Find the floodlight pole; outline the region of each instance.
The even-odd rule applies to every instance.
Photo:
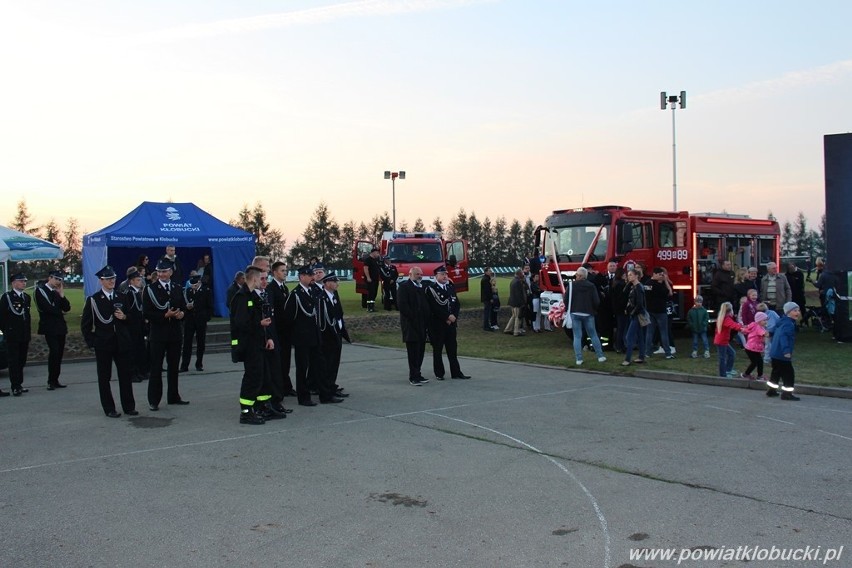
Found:
[[[396,229],[395,199],[395,181],[398,177],[400,180],[405,179],[405,171],[394,172],[388,171],[384,171],[384,179],[390,179],[392,182],[392,229],[394,233]]]
[[[676,126],[675,111],[679,103],[680,108],[686,108],[686,91],[681,91],[679,96],[675,95],[667,96],[666,92],[661,92],[661,110],[666,110],[669,106],[672,111],[672,145],[673,167],[673,211],[678,211],[677,198],[677,165],[676,142]]]

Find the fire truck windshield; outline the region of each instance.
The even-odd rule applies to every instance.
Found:
[[[553,253],[551,246],[555,246],[557,261],[565,262],[599,261],[606,258],[607,246],[609,234],[609,227],[605,225],[581,225],[577,226],[551,227],[548,235],[545,252],[549,255]]]
[[[422,262],[443,262],[440,243],[422,243],[418,244],[400,243],[392,243],[389,248],[388,255],[393,262],[407,263]]]

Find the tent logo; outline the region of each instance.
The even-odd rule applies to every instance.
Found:
[[[176,221],[181,219],[180,213],[175,208],[170,206],[166,208],[166,217],[172,221]]]

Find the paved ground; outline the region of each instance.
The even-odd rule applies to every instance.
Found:
[[[627,378],[468,359],[462,365],[473,381],[434,381],[418,389],[404,381],[405,354],[400,350],[346,346],[340,382],[353,394],[344,404],[297,409],[289,418],[259,427],[238,425],[237,397],[240,374],[226,354],[209,356],[206,372],[182,375],[182,394],[192,405],[148,412],[143,384],[135,386],[141,416],[108,420],[99,410],[93,363],[66,364],[62,378],[71,387],[49,393],[42,386],[45,367],[27,369],[28,395],[0,400],[0,517],[3,529],[0,566],[326,566],[330,567],[509,566],[627,567],[671,566],[673,562],[629,559],[630,549],[760,546],[846,548],[836,566],[852,566],[852,402],[813,396],[791,404],[747,390]],[[685,562],[682,566],[744,566],[738,561]],[[748,566],[779,566],[783,563],[755,561]],[[784,566],[814,566],[815,562],[787,562]]]

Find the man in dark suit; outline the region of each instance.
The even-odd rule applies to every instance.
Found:
[[[245,279],[245,273],[242,271],[237,271],[232,282],[226,291],[226,302],[230,311],[230,305],[232,300],[235,295],[240,289],[244,285]]]
[[[12,288],[0,297],[0,327],[6,339],[9,373],[12,395],[18,396],[29,391],[23,385],[23,369],[27,360],[29,344],[31,339],[31,298],[25,291],[27,279],[23,273],[15,273],[10,275],[10,281]],[[9,396],[6,392],[0,391],[0,396]]]
[[[430,313],[429,305],[424,292],[424,287],[422,283],[422,268],[415,266],[409,270],[409,279],[401,283],[398,288],[398,302],[403,341],[406,345],[408,358],[409,374],[409,383],[413,386],[421,386],[429,381],[421,374],[421,368],[425,353],[425,346],[427,339],[427,324]]]
[[[165,248],[165,254],[160,259],[160,261],[164,261],[172,266],[172,273],[170,277],[172,283],[182,287],[185,283],[184,278],[184,272],[182,264],[176,253],[176,247],[173,245],[167,245]]]
[[[126,321],[130,339],[129,365],[132,382],[141,382],[148,377],[150,370],[148,351],[146,343],[146,323],[143,312],[144,278],[136,267],[129,267],[126,274],[126,288],[121,295],[123,307],[123,311],[127,317]]]
[[[273,323],[279,339],[276,345],[276,353],[280,360],[280,366],[282,378],[282,396],[297,396],[290,375],[291,364],[292,346],[289,330],[284,321],[284,307],[290,292],[286,284],[287,266],[284,262],[278,261],[271,265],[273,280],[266,289],[269,296],[273,311]]]
[[[190,286],[183,290],[184,301],[187,309],[187,316],[184,320],[184,328],[180,372],[188,372],[192,351],[193,337],[197,343],[195,369],[203,372],[203,358],[205,351],[207,326],[213,314],[212,292],[208,286],[203,283],[201,276],[195,275],[190,278]]]
[[[152,411],[157,411],[162,398],[163,385],[162,381],[163,361],[165,356],[167,376],[167,404],[182,405],[190,403],[182,399],[178,389],[178,378],[182,336],[182,321],[185,316],[185,306],[182,290],[172,280],[172,266],[168,261],[162,260],[156,266],[157,280],[147,287],[143,296],[143,314],[150,323],[149,339],[150,347],[150,361],[151,365],[148,388],[148,398],[149,406]]]
[[[317,406],[311,398],[310,390],[314,387],[318,392],[322,403],[340,403],[342,399],[335,396],[320,378],[323,376],[323,363],[320,345],[321,340],[319,328],[317,288],[314,284],[314,270],[309,264],[298,269],[299,283],[288,296],[285,304],[284,321],[289,330],[294,350],[294,356],[296,367],[296,388],[298,404],[304,406]],[[309,384],[309,376],[313,381],[317,384]]]
[[[137,415],[128,360],[130,348],[130,336],[121,296],[115,291],[116,275],[111,266],[106,266],[96,273],[102,289],[87,298],[83,309],[81,321],[81,330],[87,345],[95,350],[98,385],[101,405],[107,417],[118,418],[110,384],[113,362],[117,368],[122,410],[129,415]]]
[[[324,361],[324,380],[328,390],[335,393],[339,397],[348,397],[336,383],[342,354],[342,344],[343,340],[351,343],[343,318],[343,309],[337,290],[339,283],[338,277],[333,271],[322,278],[323,291],[319,299],[319,325],[321,336],[321,348]]]
[[[447,357],[449,361],[451,379],[470,379],[461,370],[457,355],[457,321],[460,310],[460,306],[453,284],[449,280],[446,266],[440,266],[434,270],[435,282],[430,284],[426,289],[426,296],[430,310],[430,314],[428,326],[430,339],[433,349],[433,369],[437,380],[445,380],[445,367],[443,363],[443,352],[446,348]]]
[[[70,303],[64,293],[63,280],[64,274],[60,271],[55,270],[50,272],[46,282],[37,286],[34,294],[37,308],[40,316],[37,334],[44,335],[49,351],[48,360],[48,367],[47,390],[53,390],[66,387],[59,380],[68,327],[63,315],[71,310]]]

